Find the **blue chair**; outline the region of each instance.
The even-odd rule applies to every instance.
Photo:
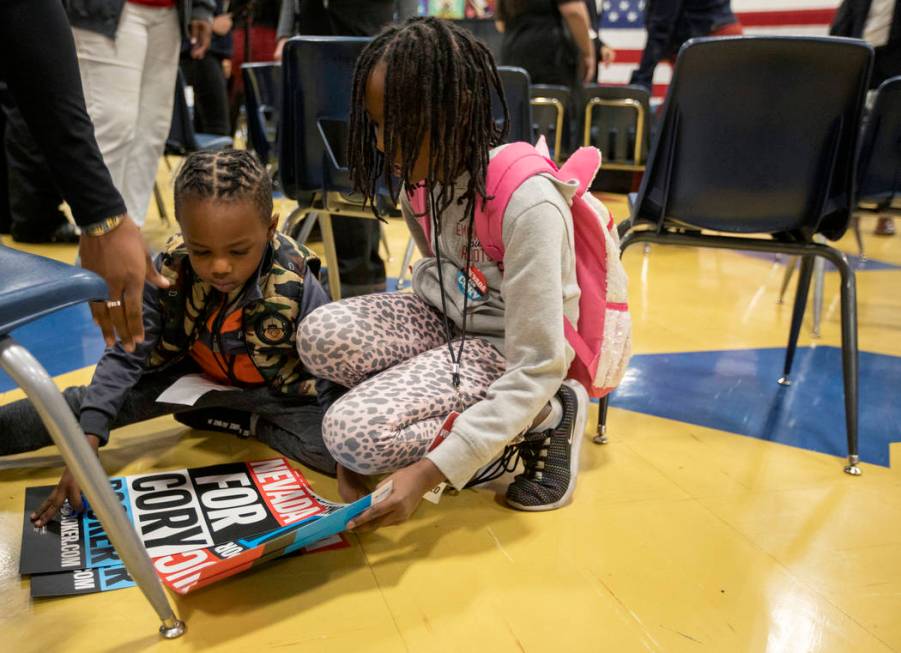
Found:
[[[179,69],[176,82],[172,120],[165,150],[167,154],[183,155],[200,150],[220,150],[232,147],[233,141],[231,137],[214,134],[198,133],[194,131],[192,111],[187,102],[185,89],[186,84],[182,73]]]
[[[884,81],[877,90],[872,110],[863,122],[858,168],[857,199],[853,227],[860,257],[864,259],[865,253],[859,218],[866,215],[882,215],[901,216],[901,206],[898,202],[898,196],[901,191],[901,75]],[[825,280],[825,268],[822,261],[816,261],[813,274],[813,300],[812,335],[819,338]],[[781,304],[798,261],[793,259],[787,263],[779,298]]]
[[[283,50],[281,130],[279,145],[279,174],[284,195],[298,202],[298,207],[286,220],[283,230],[303,244],[317,220],[321,228],[327,268],[329,289],[333,299],[341,299],[341,287],[331,221],[332,215],[375,219],[371,208],[362,206],[361,198],[354,194],[346,154],[354,66],[359,55],[371,39],[364,37],[301,36],[290,39]],[[312,216],[299,227],[299,222],[308,216]]]
[[[521,141],[532,142],[532,122],[530,80],[528,73],[524,68],[499,66],[498,71],[509,113],[509,129],[506,142],[514,142]],[[499,100],[492,90],[492,109],[495,119],[499,124],[503,119],[502,107]]]
[[[219,150],[232,147],[233,141],[231,137],[213,134],[200,133],[194,132],[192,111],[187,102],[185,90],[186,83],[180,69],[177,76],[173,107],[173,114],[170,126],[170,131],[165,144],[164,155],[174,155],[183,156],[189,153],[202,150]],[[160,217],[165,223],[169,224],[169,217],[158,184],[154,181],[154,197]],[[165,163],[169,166],[168,158],[164,157]]]
[[[281,65],[277,63],[248,63],[241,65],[245,91],[244,97],[248,131],[249,143],[264,165],[269,165],[276,156],[279,115],[281,108],[281,88],[282,78]]]
[[[11,334],[14,329],[63,308],[87,301],[107,299],[107,287],[103,280],[91,272],[0,245],[0,330],[0,366],[25,392],[39,413],[61,455],[85,494],[93,511],[97,514],[124,564],[161,619],[160,633],[167,638],[179,637],[184,631],[185,625],[178,620],[165,594],[144,546],[130,524],[108,482],[104,471],[67,403],[44,368]]]
[[[845,233],[852,215],[859,129],[873,53],[863,41],[823,37],[740,37],[691,40],[681,49],[668,92],[659,136],[654,142],[621,250],[640,242],[779,253],[802,256],[802,267],[781,384],[788,385],[815,257],[826,258],[840,270],[843,368],[849,474],[860,475],[858,451],[858,355],[855,274],[843,252],[814,240],[817,235],[836,241]],[[598,439],[603,436],[605,406],[601,406]],[[770,238],[748,238],[750,234],[766,235]],[[715,236],[698,230],[718,232]]]
[[[901,191],[901,75],[883,82],[878,89],[871,113],[868,117],[861,140],[858,181],[857,206],[858,211],[874,214],[886,213],[899,215],[897,200]]]

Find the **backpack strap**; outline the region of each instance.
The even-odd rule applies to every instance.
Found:
[[[575,195],[578,199],[588,190],[601,164],[601,153],[594,147],[583,147],[573,154],[560,170],[548,157],[546,147],[540,141],[537,147],[525,142],[517,142],[507,146],[491,159],[487,170],[486,191],[489,199],[476,209],[474,228],[482,248],[494,261],[502,261],[504,256],[503,231],[503,218],[512,195],[526,180],[538,174],[549,174],[562,181],[577,181],[579,185]]]

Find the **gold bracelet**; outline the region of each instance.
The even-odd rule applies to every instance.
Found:
[[[96,237],[105,235],[109,233],[121,224],[127,216],[125,213],[119,215],[107,218],[99,222],[81,227],[82,233],[86,235]]]

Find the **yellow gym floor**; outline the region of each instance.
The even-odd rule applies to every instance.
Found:
[[[425,503],[407,524],[351,538],[352,548],[276,561],[172,602],[189,627],[181,640],[160,640],[157,619],[137,589],[35,602],[17,572],[25,486],[56,484],[62,467],[55,448],[0,461],[0,650],[13,652],[281,651],[324,652],[659,652],[772,653],[901,651],[901,449],[894,445],[894,465],[863,464],[860,478],[843,475],[841,457],[771,441],[768,431],[758,438],[653,415],[678,411],[693,399],[672,383],[659,391],[672,406],[643,410],[667,361],[692,360],[684,385],[703,380],[729,385],[729,371],[718,366],[723,352],[761,352],[786,345],[792,293],[783,305],[776,304],[784,264],[733,252],[637,246],[627,253],[637,368],[630,381],[642,390],[609,409],[609,445],[584,442],[578,485],[572,505],[551,513],[521,514],[503,506],[504,481],[444,498],[438,506]],[[872,219],[863,221],[868,258],[886,264],[858,272],[860,343],[864,375],[872,364],[896,371],[882,397],[862,396],[861,412],[879,413],[860,439],[901,440],[898,371],[901,351],[901,237],[874,238]],[[118,431],[100,457],[110,475],[268,457],[272,452],[258,443],[187,429],[166,417]],[[808,317],[800,340],[807,357],[840,345],[836,273],[827,273],[822,338],[811,340]],[[769,405],[711,391],[703,402],[731,401],[728,418],[767,415]],[[840,390],[840,367],[816,362],[798,372],[793,391],[821,376]],[[402,223],[389,224],[390,276],[396,276],[407,237]],[[317,493],[337,499],[335,481],[305,470]],[[89,381],[91,367],[57,376],[60,386]],[[72,261],[74,247],[37,247],[30,250]],[[151,208],[146,232],[158,244],[165,230]],[[618,220],[626,216],[624,197],[604,196]],[[845,440],[841,417],[828,426],[840,444]],[[768,393],[782,369],[761,372]],[[795,418],[789,401],[781,429],[791,431]],[[0,404],[23,396],[13,391],[0,395]],[[856,254],[852,235],[839,246]],[[657,358],[651,354],[673,354],[689,358]],[[281,200],[278,207],[286,215],[291,203]]]

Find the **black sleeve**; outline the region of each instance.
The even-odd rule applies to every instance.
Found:
[[[72,33],[60,0],[0,0],[0,65],[12,95],[47,161],[55,182],[72,210],[77,225],[87,225],[126,212],[124,201],[114,186],[96,143],[93,126],[86,110]]]
[[[160,336],[161,322],[158,293],[159,289],[149,283],[145,283],[143,299],[143,320],[146,337],[142,343],[138,343],[134,352],[130,353],[124,350],[120,341],[106,351],[96,367],[91,383],[88,387],[80,408],[80,424],[84,433],[96,435],[104,446],[108,442],[111,426],[118,415],[128,394],[144,374],[148,357],[157,344]],[[159,256],[155,263],[159,270]]]

